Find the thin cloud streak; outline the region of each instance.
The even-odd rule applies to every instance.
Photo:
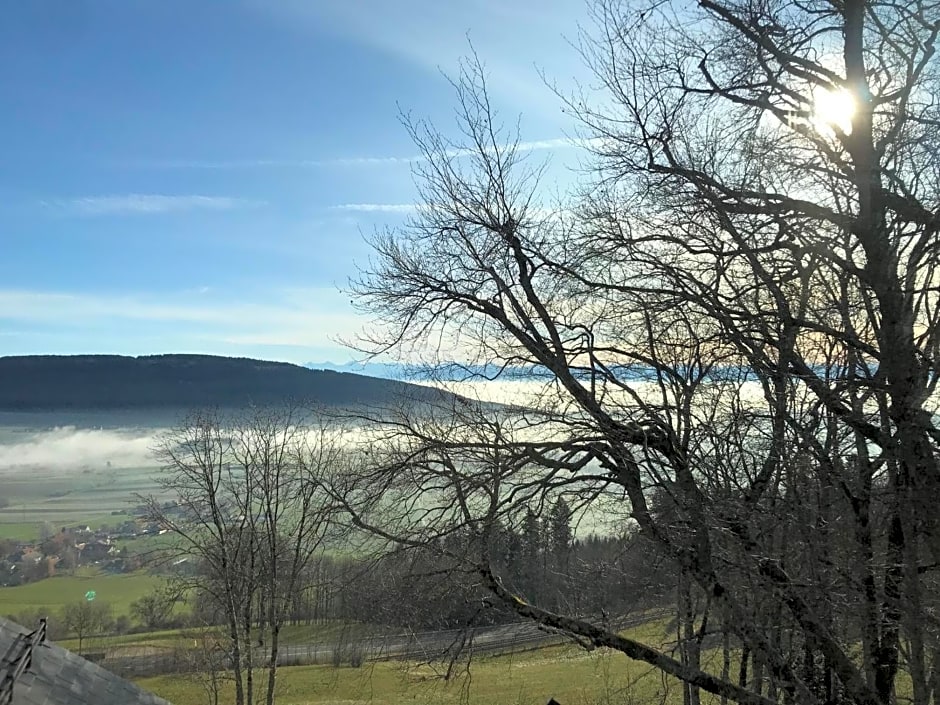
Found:
[[[0,321],[80,326],[103,321],[121,321],[160,322],[180,324],[201,324],[225,328],[230,331],[272,327],[292,330],[313,325],[317,322],[333,324],[336,330],[346,332],[357,320],[351,313],[346,298],[333,288],[313,288],[307,289],[282,289],[261,302],[238,301],[221,294],[210,301],[205,300],[206,293],[196,297],[192,294],[135,294],[111,295],[11,289],[0,289]]]
[[[377,203],[347,203],[331,206],[329,210],[335,210],[349,212],[372,213],[385,213],[409,215],[421,212],[430,212],[434,210],[433,205],[423,204]],[[532,218],[557,221],[567,214],[572,213],[569,209],[529,206],[525,213]]]
[[[86,216],[119,215],[145,215],[186,212],[201,210],[223,211],[239,208],[264,205],[264,202],[228,197],[197,195],[132,194],[69,198],[40,202],[46,207],[72,214]]]
[[[369,212],[390,213],[411,214],[416,212],[421,209],[421,206],[414,204],[392,204],[370,203],[347,203],[330,207],[333,210],[338,210],[350,212]]]
[[[422,161],[423,157],[414,156],[410,157],[376,157],[365,156],[343,158],[287,160],[264,159],[226,160],[181,160],[138,162],[116,165],[122,167],[164,170],[243,170],[273,168],[281,168],[292,169],[342,167],[401,165]]]
[[[225,355],[238,354],[303,362],[315,355],[349,356],[339,341],[356,339],[366,322],[354,309],[347,296],[332,287],[318,287],[266,289],[261,299],[249,291],[213,290],[198,294],[190,291],[99,294],[42,290],[0,289],[0,330],[27,329],[30,336],[43,336],[43,348],[48,352],[87,350],[88,343],[75,344],[76,335],[84,341],[91,330],[98,336],[97,349],[108,348],[127,354],[191,351]]]
[[[366,156],[323,159],[285,160],[260,159],[254,160],[186,161],[162,161],[139,164],[134,166],[153,169],[208,170],[228,170],[270,168],[309,168],[354,167],[409,165],[426,161],[425,154],[401,156]],[[554,138],[543,140],[521,141],[515,145],[515,151],[520,152],[547,151],[579,148],[588,149],[599,146],[601,141],[595,138]],[[475,151],[466,149],[448,151],[448,156],[458,157],[471,156]]]

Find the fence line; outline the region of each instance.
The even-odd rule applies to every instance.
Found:
[[[530,620],[503,625],[473,629],[465,643],[460,638],[467,630],[456,629],[375,636],[348,640],[311,642],[302,644],[283,644],[279,646],[278,665],[285,666],[327,664],[337,665],[346,664],[359,665],[364,662],[399,660],[432,661],[453,655],[458,648],[471,655],[508,653],[568,642],[572,639],[562,634],[543,630]],[[99,664],[124,678],[203,671],[208,656],[224,667],[226,659],[224,651],[208,652],[203,648],[172,648],[160,651],[151,646],[140,646],[141,654],[126,653],[132,647],[124,647],[122,655],[100,654]],[[646,614],[621,620],[615,628],[621,629],[641,624],[657,617]],[[255,663],[265,664],[268,652],[260,647],[255,654]]]

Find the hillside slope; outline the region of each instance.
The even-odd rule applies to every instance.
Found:
[[[443,393],[427,387],[355,374],[313,370],[285,363],[204,355],[163,355],[132,357],[109,355],[78,355],[74,356],[0,356],[0,410],[148,408],[216,406],[233,407],[282,403],[288,399],[331,406],[385,405],[403,397],[415,401],[440,400]]]

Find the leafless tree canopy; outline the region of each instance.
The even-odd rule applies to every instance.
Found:
[[[581,49],[600,89],[566,99],[593,155],[593,170],[570,201],[550,210],[540,199],[540,169],[529,163],[490,105],[481,64],[471,60],[455,83],[464,140],[453,144],[427,125],[408,123],[425,158],[416,169],[424,205],[406,228],[374,237],[375,261],[354,286],[360,304],[383,323],[365,345],[374,351],[428,349],[501,368],[534,365],[551,377],[541,403],[510,411],[461,404],[433,415],[388,421],[359,480],[350,480],[344,497],[360,524],[402,545],[426,545],[454,532],[476,537],[462,554],[491,591],[521,614],[647,662],[687,683],[687,702],[695,704],[700,689],[743,704],[847,702],[886,705],[903,696],[920,705],[936,701],[940,678],[935,592],[940,546],[938,429],[934,407],[938,368],[938,225],[940,221],[940,96],[935,45],[940,26],[940,3],[929,2],[761,0],[635,3],[598,0]],[[603,623],[524,599],[504,583],[486,548],[498,526],[561,494],[576,513],[636,527],[678,567],[687,647],[676,657],[617,635]],[[720,671],[703,666],[700,651],[707,623],[722,632],[726,658]],[[852,114],[825,115],[820,107],[828,100],[851,100]]]
[[[324,488],[327,478],[339,469],[342,452],[336,429],[295,405],[272,408],[256,408],[237,414],[197,410],[161,439],[156,451],[165,468],[159,483],[176,499],[168,503],[149,498],[150,515],[175,541],[170,555],[177,559],[188,559],[197,572],[178,576],[176,588],[196,590],[198,607],[209,614],[208,624],[224,624],[227,634],[227,657],[234,676],[237,705],[253,705],[256,697],[255,674],[264,669],[265,703],[274,703],[281,628],[286,622],[297,592],[306,587],[307,569],[322,550],[333,515],[333,502]],[[257,663],[259,647],[265,647],[262,663]]]

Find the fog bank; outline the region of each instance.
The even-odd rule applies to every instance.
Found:
[[[64,426],[48,430],[36,431],[5,432],[0,438],[0,472],[30,468],[61,471],[104,468],[110,463],[112,467],[133,467],[152,466],[156,464],[152,450],[161,431],[157,429],[141,430],[88,429]]]

